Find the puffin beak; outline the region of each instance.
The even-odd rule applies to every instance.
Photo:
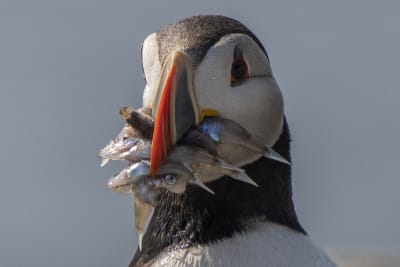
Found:
[[[191,126],[199,124],[201,117],[195,96],[193,85],[193,68],[191,60],[183,52],[177,51],[171,54],[167,59],[162,69],[160,82],[152,103],[152,116],[154,119],[154,129],[152,141],[150,173],[152,176],[156,176],[156,171],[163,161],[168,155],[173,146]]]

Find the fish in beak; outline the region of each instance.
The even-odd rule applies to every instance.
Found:
[[[99,152],[98,157],[102,158],[101,168],[111,160],[126,160],[130,162],[136,162],[142,160],[149,160],[150,158],[151,140],[153,133],[154,124],[148,109],[144,108],[137,110],[127,107],[120,107],[120,114],[126,122],[126,124],[122,129],[116,138],[113,139]]]
[[[135,137],[147,139],[151,139],[153,135],[154,122],[151,116],[151,111],[147,108],[142,108],[138,110],[134,110],[133,108],[127,107],[120,107],[120,114],[125,121],[126,121],[127,125],[131,126],[135,131]]]
[[[145,161],[141,161],[133,164],[130,166],[122,170],[120,173],[109,179],[107,186],[112,190],[116,192],[128,194],[132,194],[133,193],[138,197],[144,202],[154,206],[157,206],[159,195],[159,190],[154,189],[153,179],[149,175],[149,163]]]
[[[126,194],[130,194],[134,193],[135,226],[138,236],[139,249],[141,250],[143,237],[147,230],[152,217],[154,213],[154,207],[158,205],[160,191],[154,188],[154,179],[149,174],[149,164],[144,161],[133,164],[120,172],[120,173],[109,179],[108,186],[113,191]]]
[[[183,52],[177,51],[169,55],[162,69],[160,82],[152,103],[152,116],[155,120],[154,131],[152,141],[150,174],[155,177],[156,171],[168,155],[172,148],[179,140],[193,125],[197,125],[200,121],[200,115],[193,86],[193,68],[191,60]]]
[[[110,141],[110,143],[100,151],[99,156],[102,160],[101,166],[103,166],[110,160],[126,160],[130,162],[136,162],[142,160],[150,160],[151,141],[134,137],[124,137],[122,138],[116,138]]]
[[[244,170],[240,168],[228,163],[218,156],[210,154],[206,150],[199,147],[191,146],[176,146],[168,157],[167,162],[175,162],[182,164],[191,174],[194,178],[195,183],[199,185],[206,190],[210,191],[204,183],[213,181],[225,175],[226,175],[236,180],[250,184],[257,187],[258,185],[246,174]]]
[[[214,195],[214,192],[202,182],[200,178],[196,176],[183,164],[176,162],[167,162],[160,167],[157,171],[157,177],[155,181],[156,185],[161,188],[164,188],[171,192],[178,194],[184,193],[188,184],[190,183],[198,186],[210,193]]]
[[[138,240],[139,250],[143,249],[142,248],[142,245],[143,237],[147,230],[152,217],[154,213],[155,208],[151,205],[142,201],[138,196],[135,196],[134,199],[135,222],[136,232],[137,230]]]
[[[104,148],[99,151],[98,157],[102,158],[101,167],[105,166],[110,160],[126,160],[130,162],[136,162],[142,160],[150,160],[151,140],[142,139],[129,135],[121,134],[109,142]],[[126,128],[130,128],[130,126],[125,126],[120,133],[124,132]]]
[[[222,176],[226,175],[238,181],[245,182],[257,187],[258,185],[246,174],[244,170],[228,163],[218,156],[212,155],[200,147],[179,145],[174,148],[166,160],[157,170],[156,175],[152,176],[150,174],[149,165],[147,161],[143,161],[135,163],[121,171],[120,173],[109,179],[108,187],[114,191],[121,193],[133,194],[143,202],[150,204],[154,207],[158,205],[158,200],[160,192],[160,188],[164,188],[171,192],[178,194],[184,193],[188,183],[193,184],[198,186],[212,194],[215,193],[203,183],[205,181],[209,182]]]
[[[220,144],[230,144],[242,146],[258,154],[262,155],[267,158],[289,165],[291,165],[291,163],[274,150],[272,148],[268,147],[263,144],[253,136],[243,127],[235,121],[219,117],[206,117],[198,127],[201,131],[209,136],[215,143]]]

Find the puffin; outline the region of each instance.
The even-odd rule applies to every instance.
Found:
[[[204,118],[216,116],[236,122],[266,147],[270,147],[290,163],[290,133],[284,110],[283,96],[272,72],[269,57],[261,42],[247,27],[237,20],[222,15],[197,15],[163,27],[159,31],[146,36],[142,46],[142,64],[146,84],[143,94],[143,107],[154,120],[150,173],[156,172],[173,148],[191,127],[198,125]],[[313,242],[299,222],[292,198],[291,165],[265,157],[243,146],[221,143],[219,147],[224,160],[243,169],[257,186],[232,179],[228,176],[208,177],[206,184],[213,194],[195,185],[188,185],[184,193],[178,194],[165,190],[159,197],[159,204],[154,208],[150,208],[139,201],[135,202],[135,214],[147,219],[145,229],[129,266],[288,266],[337,266],[326,253]]]

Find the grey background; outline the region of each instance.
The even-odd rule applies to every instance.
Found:
[[[395,1],[281,1],[256,2],[244,1],[200,1],[182,4],[177,1],[97,1],[93,0],[47,1],[11,1],[0,0],[0,162],[1,174],[0,197],[0,266],[126,266],[136,247],[136,236],[133,224],[132,198],[111,192],[105,186],[108,177],[117,172],[123,165],[115,162],[101,169],[96,154],[123,125],[118,113],[119,105],[139,107],[144,84],[141,71],[140,44],[147,35],[164,25],[193,14],[224,14],[242,21],[259,37],[268,50],[274,72],[285,97],[285,108],[293,138],[294,176],[294,198],[300,219],[312,238],[326,248],[346,246],[396,248],[400,247],[399,178],[398,174],[400,143],[399,115],[400,27],[399,4]]]

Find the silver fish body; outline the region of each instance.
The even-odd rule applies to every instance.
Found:
[[[141,251],[143,237],[147,230],[155,210],[154,206],[144,202],[139,198],[135,195],[134,200],[135,224],[135,225],[138,237],[138,242],[139,248]]]
[[[188,183],[196,183],[196,179],[190,171],[180,163],[172,162],[168,162],[159,167],[157,175],[154,182],[157,187],[164,188],[171,192],[178,194],[184,193]]]
[[[140,199],[140,201],[151,204],[153,206],[157,206],[159,196],[161,193],[160,189],[164,188],[169,191],[178,194],[185,192],[188,183],[196,184],[211,193],[214,193],[200,181],[189,169],[179,162],[166,162],[159,168],[155,177],[150,177],[149,163],[145,161],[141,161],[133,164],[127,168],[123,169],[120,173],[109,179],[108,186],[113,191],[126,194],[135,194],[135,197]]]
[[[207,152],[214,156],[221,156],[221,154],[218,147],[218,144],[214,142],[214,140],[207,134],[196,128],[192,128],[189,132],[187,132],[179,142],[178,145],[193,146],[194,146],[205,149]]]
[[[153,134],[154,126],[154,122],[149,113],[151,114],[151,110],[146,109],[148,108],[143,108],[136,110],[132,108],[126,107],[121,107],[120,110],[120,114],[129,126],[130,125],[135,131],[136,137],[147,139],[151,139]]]
[[[103,167],[108,160],[126,160],[132,162],[136,162],[142,160],[146,160],[150,159],[151,146],[151,142],[152,141],[133,137],[118,137],[113,140],[111,140],[109,144],[100,151],[99,157],[104,159],[106,162],[101,164]]]
[[[191,168],[185,163],[171,162],[167,162],[160,167],[157,174],[155,181],[157,187],[164,188],[171,192],[178,194],[184,193],[188,184],[196,185],[208,192],[214,195],[214,193],[210,188],[205,185],[201,178],[196,175]]]
[[[231,143],[241,145],[249,148],[256,151],[263,152],[264,146],[255,140],[249,132],[237,123],[231,120],[218,117],[207,117],[199,126],[200,130],[209,135],[215,142],[220,143]]]
[[[257,139],[253,136],[244,128],[239,124],[234,121],[227,119],[219,117],[206,117],[203,121],[198,127],[202,132],[207,134],[211,137],[214,142],[221,144],[226,144],[239,145],[244,147],[247,149],[271,159],[290,165],[288,161],[271,148],[267,147],[263,144]]]
[[[209,182],[217,179],[225,175],[229,176],[234,179],[249,183],[255,186],[257,186],[255,182],[251,178],[247,176],[244,170],[228,163],[218,156],[212,155],[205,150],[197,147],[189,146],[176,146],[167,158],[167,162],[172,162],[181,164],[194,176],[196,181]]]
[[[154,206],[157,205],[160,192],[156,187],[154,183],[154,179],[149,174],[149,166],[148,162],[142,161],[133,164],[130,166],[124,169],[117,175],[109,179],[107,186],[113,191],[126,194],[130,194],[134,193],[136,197],[140,198],[142,202],[148,203]]]
[[[131,162],[135,162],[139,160],[148,160],[150,159],[151,147],[151,142],[152,141],[148,140],[133,138],[128,138],[131,139],[136,139],[134,140],[128,140],[133,144],[129,151],[127,151],[121,154],[122,158],[122,159],[127,160]]]

